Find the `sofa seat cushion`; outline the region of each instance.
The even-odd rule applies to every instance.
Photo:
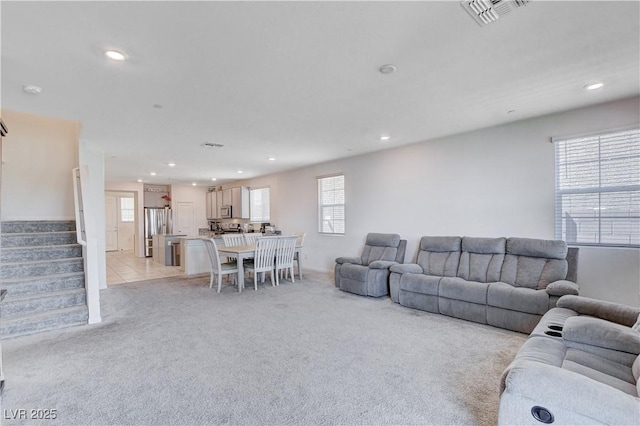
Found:
[[[570,353],[568,349],[567,356],[563,363],[562,368],[590,378],[594,380],[612,387],[633,396],[638,396],[635,383],[629,382],[628,379],[633,380],[630,367],[626,367],[627,371],[624,370],[625,366],[616,363],[593,355],[593,359],[589,361],[582,355],[591,355],[580,351],[574,350]],[[621,376],[625,377],[625,379],[618,378]],[[612,372],[615,374],[608,374]]]
[[[340,273],[342,277],[359,281],[366,281],[368,274],[369,270],[368,266],[359,265],[351,264],[343,264],[340,270]]]
[[[487,299],[488,305],[500,308],[541,315],[548,311],[549,301],[549,295],[545,291],[513,286],[502,282],[490,283],[488,290]]]
[[[461,278],[453,277],[443,277],[440,281],[438,295],[441,297],[473,303],[487,305],[487,290],[489,286],[489,283],[485,283],[473,281],[468,281]]]
[[[400,284],[400,291],[407,291],[415,293],[438,296],[438,285],[442,277],[422,274],[403,274]]]

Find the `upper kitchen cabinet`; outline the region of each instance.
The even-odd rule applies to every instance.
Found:
[[[222,191],[211,191],[206,193],[206,211],[207,219],[211,220],[215,220],[220,218],[220,208],[222,205]]]
[[[144,207],[164,207],[171,204],[170,201],[169,188],[164,185],[144,185],[144,193],[143,195],[144,199],[143,203]]]
[[[249,188],[243,186],[241,187],[237,187],[231,188],[231,195],[232,217],[235,218],[250,219],[249,206]]]
[[[245,219],[250,219],[249,210],[249,187],[240,186],[242,187],[238,187],[228,188],[221,191],[217,191],[216,196],[217,201],[216,201],[218,217],[216,218],[220,218],[220,207],[225,206],[232,206],[231,210],[232,218]]]

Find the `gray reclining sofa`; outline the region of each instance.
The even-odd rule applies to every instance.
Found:
[[[481,238],[452,236],[446,237],[426,236],[421,239],[416,263],[391,265],[390,292],[393,301],[407,307],[446,315],[525,333],[530,333],[545,313],[554,306],[559,297],[568,294],[578,295],[576,280],[578,248],[568,248],[564,241],[523,238]]]
[[[341,257],[337,258],[334,272],[335,286],[344,291],[367,296],[380,297],[389,295],[389,266],[404,262],[407,240],[402,240],[399,234],[368,233],[361,257]]]
[[[502,375],[498,423],[502,425],[540,424],[584,425],[589,424],[640,425],[640,308],[576,296],[563,296],[557,303],[556,307],[547,312]]]

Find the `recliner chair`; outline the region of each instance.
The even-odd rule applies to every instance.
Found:
[[[366,296],[381,297],[389,294],[389,269],[392,265],[404,262],[407,241],[401,239],[400,235],[396,234],[368,233],[361,257],[340,257],[336,259],[335,272],[335,286],[344,291]]]

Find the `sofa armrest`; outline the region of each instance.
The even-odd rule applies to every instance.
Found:
[[[390,267],[391,272],[400,273],[402,274],[407,273],[421,274],[424,272],[422,267],[420,265],[416,264],[396,264]]]
[[[595,317],[620,324],[630,327],[636,322],[640,313],[640,308],[625,305],[616,303],[588,298],[580,296],[570,295],[565,295],[560,298],[555,306],[570,309],[581,315],[586,315]]]
[[[392,266],[398,264],[397,262],[393,261],[388,261],[378,260],[372,262],[368,265],[370,269],[388,269]]]
[[[556,417],[557,423],[567,424],[572,412],[582,417],[592,419],[594,423],[611,424],[636,424],[638,419],[638,398],[623,392],[613,387],[572,371],[534,361],[522,361],[514,364],[506,376],[505,381],[506,392],[531,401],[532,406],[536,405],[548,408]],[[531,417],[531,424],[540,424]],[[506,407],[500,407],[501,414]],[[562,417],[567,417],[563,423]]]
[[[566,280],[559,280],[548,284],[545,290],[549,295],[554,296],[575,295],[579,295],[579,287],[576,283]]]
[[[566,319],[562,332],[563,338],[568,344],[575,343],[630,353],[633,354],[640,354],[640,332],[626,326],[597,318],[586,316],[575,316]]]
[[[335,259],[336,263],[341,264],[349,263],[352,264],[362,265],[362,259],[359,257],[340,257]]]

